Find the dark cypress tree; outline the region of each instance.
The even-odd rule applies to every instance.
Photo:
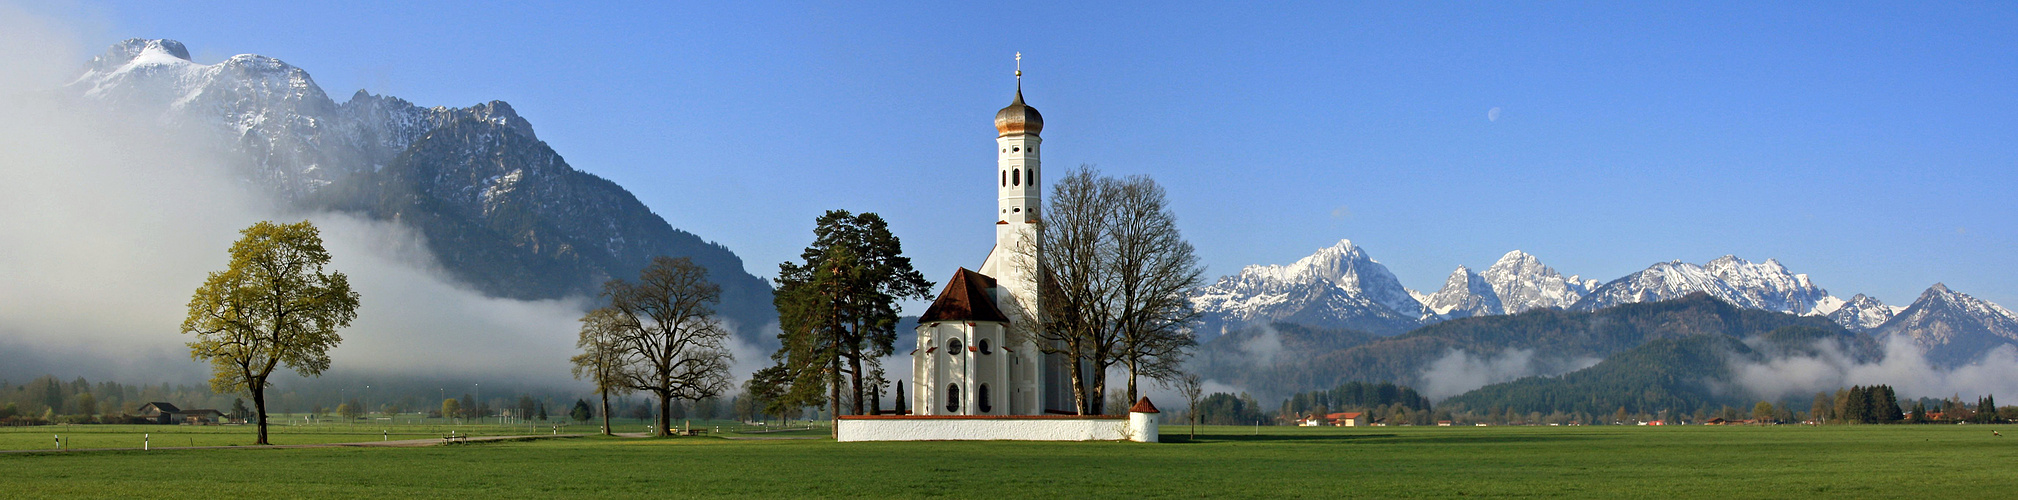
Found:
[[[1873,405],[1876,411],[1875,417],[1881,423],[1896,423],[1902,420],[1903,416],[1897,401],[1895,391],[1888,385],[1879,385],[1873,389]]]
[[[894,407],[895,413],[901,415],[909,413],[908,404],[906,400],[903,381],[900,380],[896,382]]]
[[[1866,390],[1861,386],[1852,386],[1848,391],[1844,407],[1841,413],[1841,419],[1847,423],[1870,423],[1869,401]]]

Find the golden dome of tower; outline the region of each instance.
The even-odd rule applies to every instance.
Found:
[[[1043,119],[1038,110],[1025,104],[1021,91],[1021,72],[1019,67],[1015,74],[1017,78],[1017,90],[1013,102],[998,112],[995,119],[995,125],[1000,135],[1022,134],[1039,135],[1043,127]],[[1020,67],[1020,52],[1017,59]]]

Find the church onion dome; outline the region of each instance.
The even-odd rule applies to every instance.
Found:
[[[998,112],[995,119],[995,125],[1000,135],[1022,134],[1039,135],[1043,127],[1043,119],[1038,110],[1025,104],[1021,91],[1019,82],[1016,94],[1012,103]]]
[[[919,318],[920,325],[940,321],[986,321],[1007,323],[1009,319],[995,306],[989,289],[996,287],[996,281],[990,277],[963,267],[958,270],[953,278],[949,280],[938,297]]]

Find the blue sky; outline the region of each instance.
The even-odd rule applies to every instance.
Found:
[[[243,52],[273,56],[306,69],[339,101],[361,88],[432,106],[507,100],[575,167],[618,181],[673,224],[734,249],[754,272],[768,276],[809,241],[812,218],[830,207],[883,213],[926,275],[940,280],[957,266],[977,266],[993,241],[993,114],[1012,94],[1012,53],[1025,53],[1026,97],[1047,116],[1045,162],[1052,170],[1090,162],[1113,174],[1149,174],[1168,188],[1184,230],[1216,277],[1252,263],[1285,263],[1346,237],[1358,242],[1412,287],[1431,291],[1459,263],[1480,269],[1508,250],[1525,249],[1564,273],[1610,280],[1663,260],[1704,262],[1721,255],[1777,259],[1843,298],[1862,292],[1902,306],[1935,281],[2012,307],[2018,300],[2018,4],[1900,5],[1865,3],[1683,5],[1411,3],[1401,7],[1326,2],[1265,8],[1218,4],[1031,2],[620,4],[498,2],[332,5],[223,2],[92,2],[30,8],[77,25],[77,50],[90,55],[125,37],[177,38],[206,64]]]

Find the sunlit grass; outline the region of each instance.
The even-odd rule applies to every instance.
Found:
[[[265,497],[407,497],[466,494],[512,498],[593,497],[902,497],[935,496],[1004,498],[1275,497],[1475,497],[1789,498],[1922,497],[1933,491],[2003,491],[2018,481],[2008,465],[2018,458],[2018,438],[1993,437],[1988,426],[1680,427],[1418,427],[1356,428],[1203,427],[1197,439],[1187,438],[1185,426],[1164,426],[1165,443],[935,442],[838,443],[828,440],[739,441],[709,438],[634,439],[601,437],[398,449],[345,448],[0,454],[0,465],[11,472],[8,491],[27,497],[127,497],[134,491],[201,491],[209,495]]]

